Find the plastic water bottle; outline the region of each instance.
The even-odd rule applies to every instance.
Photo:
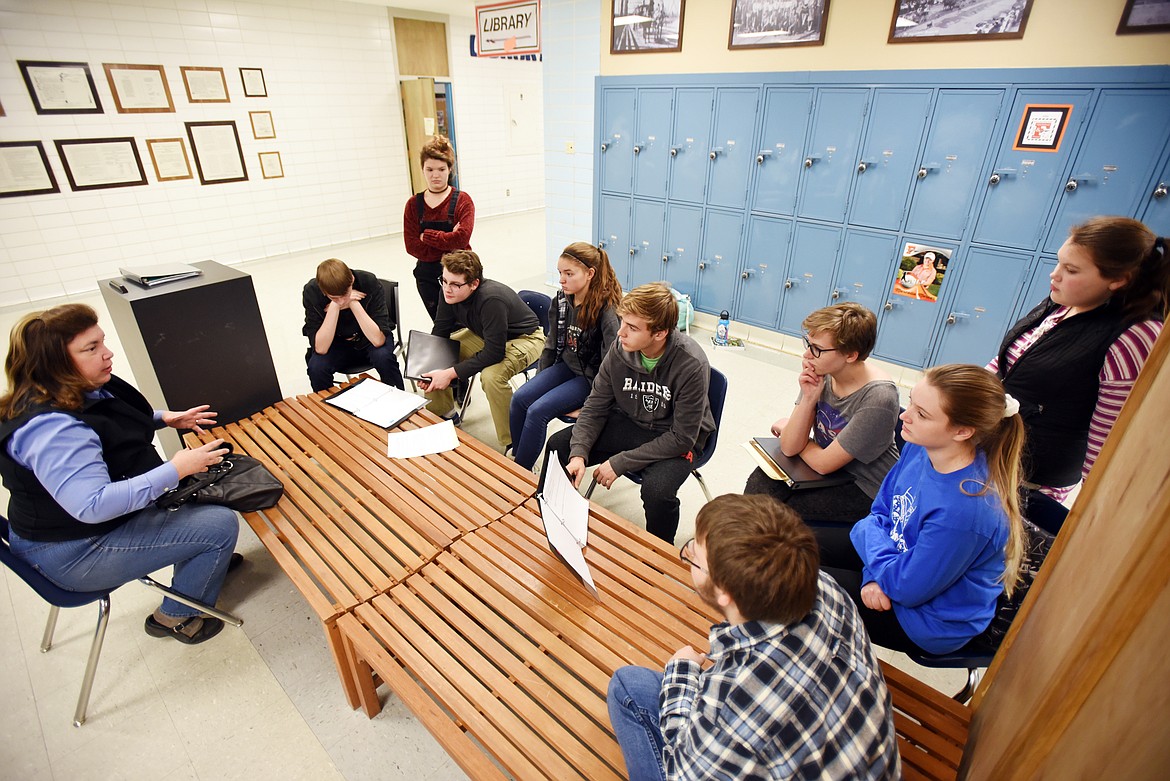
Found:
[[[715,333],[715,344],[719,346],[724,346],[728,345],[729,339],[729,311],[723,310],[720,314]]]

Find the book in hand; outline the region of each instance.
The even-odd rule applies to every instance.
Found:
[[[544,466],[545,479],[542,492],[538,494],[541,518],[550,548],[574,573],[596,599],[601,600],[582,550],[586,546],[588,537],[588,501],[577,492],[558,458],[550,451]]]
[[[456,340],[416,330],[410,330],[408,340],[405,378],[415,381],[423,380],[425,373],[453,367],[458,362],[460,344]]]
[[[124,278],[144,287],[152,287],[169,282],[202,275],[202,270],[191,265],[179,263],[169,263],[146,266],[120,267],[119,271]]]
[[[393,428],[426,404],[426,399],[398,389],[367,377],[324,399],[325,403],[332,405],[383,428]]]
[[[779,437],[757,437],[744,445],[766,474],[773,479],[785,481],[793,490],[833,487],[853,482],[852,476],[842,469],[822,475],[797,456],[789,457],[781,451]]]

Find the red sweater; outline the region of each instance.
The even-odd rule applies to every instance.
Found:
[[[403,221],[404,239],[407,252],[422,262],[438,262],[446,252],[461,249],[470,249],[470,237],[474,228],[475,211],[472,199],[466,192],[460,191],[455,213],[456,230],[449,232],[431,229],[420,230],[416,201],[416,196],[412,195],[405,204]],[[424,209],[423,221],[446,222],[452,189],[445,200],[433,208],[428,206]]]

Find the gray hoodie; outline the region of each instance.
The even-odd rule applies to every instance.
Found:
[[[639,470],[652,463],[684,455],[705,444],[715,425],[708,401],[710,369],[707,358],[698,344],[685,334],[672,330],[668,335],[664,352],[652,373],[642,367],[640,353],[627,353],[616,339],[603,359],[589,395],[574,427],[569,456],[586,459],[615,407],[638,426],[660,434],[656,438],[639,447],[619,453],[610,459],[610,465],[618,475]]]

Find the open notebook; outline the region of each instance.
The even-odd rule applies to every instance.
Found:
[[[544,467],[545,479],[543,489],[538,495],[541,516],[550,548],[574,573],[596,599],[601,600],[582,551],[588,541],[588,501],[577,492],[558,458],[550,452]]]
[[[398,389],[367,377],[324,399],[326,403],[344,410],[362,419],[384,428],[393,428],[427,403],[425,398]]]

